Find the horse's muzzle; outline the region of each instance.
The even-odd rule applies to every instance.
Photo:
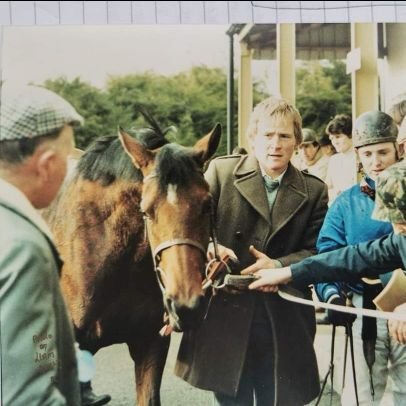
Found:
[[[170,324],[174,330],[178,332],[185,331],[197,328],[201,323],[205,315],[208,304],[208,299],[204,296],[199,296],[195,302],[194,307],[188,307],[184,305],[180,305],[175,302],[169,298],[164,299],[166,309],[169,315],[169,320]]]

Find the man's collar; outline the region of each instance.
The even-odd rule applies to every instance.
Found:
[[[266,176],[270,178],[275,181],[279,181],[280,184],[282,181],[282,179],[285,174],[287,170],[287,168],[277,177],[276,178],[272,178],[267,174],[266,173],[264,168],[260,165],[259,165],[262,177],[264,177]]]
[[[34,224],[52,241],[53,241],[52,233],[44,220],[25,195],[16,187],[0,177],[0,202],[16,210],[24,216]]]

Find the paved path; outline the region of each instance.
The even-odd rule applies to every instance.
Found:
[[[93,384],[96,393],[109,393],[113,399],[108,406],[131,406],[135,404],[134,387],[133,378],[134,374],[131,360],[128,354],[126,345],[116,345],[103,349],[96,354],[97,371]],[[212,406],[213,404],[211,393],[194,388],[181,380],[173,374],[173,370],[181,335],[179,334],[173,334],[171,345],[165,370],[161,390],[161,394],[162,406]],[[316,342],[316,348],[323,348],[322,353],[326,355],[319,359],[320,371],[323,377],[328,367],[329,361],[330,338],[329,329],[324,326],[318,331]],[[330,401],[329,388],[326,388],[322,401],[320,402],[320,406],[330,406]],[[339,406],[338,396],[334,394],[332,406]]]

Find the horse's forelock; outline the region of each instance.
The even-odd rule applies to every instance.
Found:
[[[167,144],[162,147],[157,156],[156,159],[155,171],[158,176],[160,189],[165,192],[169,184],[181,186],[186,185],[193,177],[198,169],[199,169],[196,161],[194,158],[192,149],[183,147],[176,144]]]

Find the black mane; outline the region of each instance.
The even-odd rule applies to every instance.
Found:
[[[115,182],[116,179],[120,179],[137,182],[142,180],[142,174],[134,165],[122,146],[118,136],[106,136],[97,139],[91,144],[80,159],[77,166],[77,173],[86,180],[101,182],[103,186],[107,186]],[[184,186],[190,181],[197,171],[200,171],[191,149],[183,147],[179,145],[170,143],[160,134],[151,129],[143,129],[135,132],[135,138],[147,148],[151,149],[161,148],[156,157],[156,165],[155,170],[158,176],[159,185],[161,190],[165,191],[169,184]]]
[[[125,151],[118,137],[116,136],[105,136],[97,139],[88,147],[83,155],[80,159],[77,166],[77,171],[84,179],[92,181],[99,181],[105,186],[112,184],[116,179],[120,179],[132,181],[140,181],[142,178],[142,174],[134,165]],[[156,149],[170,142],[160,134],[149,128],[131,131],[132,135],[148,149]]]

